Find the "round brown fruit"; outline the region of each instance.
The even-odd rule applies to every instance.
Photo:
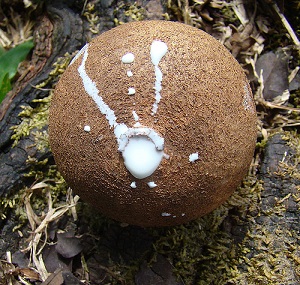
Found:
[[[250,165],[256,141],[256,113],[250,88],[243,70],[227,50],[214,38],[202,31],[184,24],[164,21],[146,21],[124,24],[100,35],[84,47],[73,60],[63,75],[56,87],[50,110],[49,129],[51,147],[59,169],[72,189],[83,199],[111,218],[131,224],[143,226],[169,226],[187,222],[210,212],[224,202],[241,182]]]

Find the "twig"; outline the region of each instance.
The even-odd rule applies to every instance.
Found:
[[[290,36],[293,41],[298,48],[300,48],[300,42],[292,28],[289,23],[285,17],[281,12],[277,4],[275,3],[271,6],[273,6],[273,8],[280,18],[282,22],[282,23],[286,29]]]
[[[50,223],[58,219],[71,209],[74,218],[77,218],[76,210],[72,210],[75,206],[79,198],[77,195],[73,198],[71,190],[68,191],[67,204],[54,208],[50,190],[48,185],[43,181],[32,186],[25,197],[25,205],[28,218],[32,231],[32,239],[29,244],[27,248],[22,251],[30,251],[31,259],[41,277],[41,280],[45,281],[50,274],[47,270],[43,261],[41,253],[47,242],[47,231],[49,223]],[[34,212],[31,205],[31,198],[33,193],[31,192],[35,189],[39,189],[44,187],[46,191],[46,195],[48,206],[48,210],[46,214],[43,218],[39,218]],[[42,237],[44,237],[44,241],[42,244]]]
[[[275,104],[271,102],[269,102],[265,100],[262,98],[261,98],[257,100],[257,102],[263,105],[272,109],[280,109],[290,111],[296,112],[300,112],[300,109],[299,108],[295,108],[281,105]]]
[[[85,0],[81,14],[81,16],[84,14],[88,0]]]

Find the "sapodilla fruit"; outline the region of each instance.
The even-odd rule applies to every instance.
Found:
[[[253,155],[256,141],[256,112],[250,88],[242,68],[221,43],[204,32],[184,24],[165,21],[143,21],[124,24],[100,35],[84,46],[72,61],[56,86],[50,110],[49,126],[50,142],[57,166],[72,189],[83,199],[108,216],[119,221],[140,226],[169,226],[187,222],[210,212],[224,202],[239,185],[247,172]]]

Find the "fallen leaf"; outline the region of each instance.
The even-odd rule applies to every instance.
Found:
[[[272,52],[266,53],[259,57],[256,63],[256,72],[259,77],[262,72],[263,84],[264,87],[263,92],[263,96],[265,100],[273,102],[277,98],[276,101],[284,102],[288,99],[287,92],[289,88],[288,73],[288,64],[289,56],[280,49],[276,53]],[[283,97],[281,99],[277,97]]]
[[[18,274],[19,274],[23,277],[27,279],[36,281],[40,280],[40,277],[37,271],[31,268],[20,268],[18,269],[17,270]]]
[[[62,257],[58,253],[56,250],[54,245],[47,245],[43,250],[43,258],[46,268],[48,272],[55,272],[58,268],[64,270],[70,270],[72,267],[72,259],[66,259]]]
[[[296,90],[300,88],[300,76],[299,67],[298,67],[294,70],[295,72],[295,73],[291,81],[290,80],[289,90],[291,91]]]
[[[171,263],[164,257],[162,255],[158,255],[157,257],[157,261],[150,267],[148,266],[146,262],[142,264],[140,271],[136,274],[135,279],[135,284],[138,285],[148,285],[152,284],[161,285],[182,285],[184,284],[182,280],[178,280],[173,271],[173,267]]]
[[[14,264],[4,260],[0,260],[0,283],[1,285],[8,284],[22,284],[17,281],[17,277],[19,276],[32,281],[39,281],[40,277],[38,273],[35,269],[27,267],[28,268],[20,268],[14,265]]]
[[[82,251],[82,247],[80,243],[80,240],[72,235],[71,237],[70,234],[71,233],[59,233],[58,235],[57,233],[57,238],[56,251],[61,255],[66,258],[71,258],[75,256],[81,252]]]

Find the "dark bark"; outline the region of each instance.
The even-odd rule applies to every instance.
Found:
[[[82,21],[79,15],[58,1],[48,4],[46,8],[46,12],[40,17],[35,30],[35,47],[33,53],[31,62],[33,69],[21,82],[17,82],[16,86],[12,92],[10,92],[0,107],[0,135],[0,197],[4,195],[10,194],[12,189],[17,189],[22,182],[22,177],[29,166],[26,162],[29,155],[39,160],[51,156],[51,152],[42,153],[37,150],[33,143],[31,135],[22,138],[16,147],[12,147],[13,141],[11,137],[13,133],[12,127],[21,123],[18,114],[22,111],[21,106],[33,105],[32,100],[47,97],[50,92],[33,88],[47,79],[51,70],[58,57],[62,57],[67,52],[72,53],[81,47],[86,41],[83,28]]]
[[[294,231],[299,232],[300,223],[299,206],[292,196],[297,194],[300,183],[299,179],[292,178],[292,175],[282,173],[282,167],[280,167],[280,163],[286,163],[290,165],[293,165],[297,159],[295,150],[288,145],[287,142],[283,139],[281,134],[275,134],[268,142],[265,152],[265,156],[261,168],[261,173],[260,178],[263,180],[264,190],[261,195],[261,215],[255,219],[257,223],[269,228],[269,231],[274,231],[278,228],[283,228],[289,231]],[[285,211],[279,215],[269,213],[278,205],[279,201],[289,196],[290,194],[290,197],[284,200]],[[299,169],[299,164],[297,168]]]

